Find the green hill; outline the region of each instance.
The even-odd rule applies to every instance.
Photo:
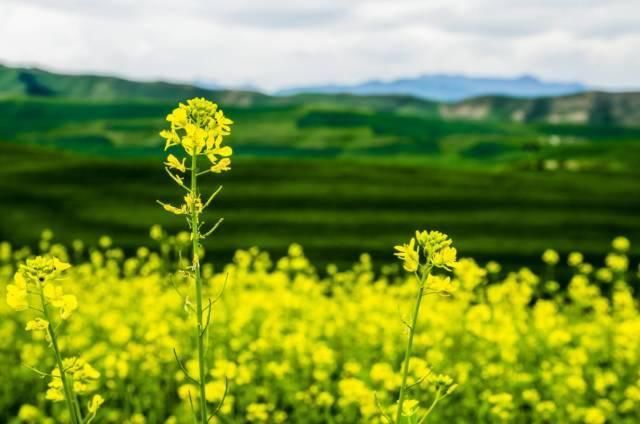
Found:
[[[476,98],[449,105],[441,105],[440,110],[443,117],[449,119],[460,119],[483,120],[491,119],[507,121],[530,123],[572,124],[606,126],[640,126],[640,93],[622,93],[588,92],[569,96],[545,97],[533,99],[523,99],[493,96]]]
[[[533,169],[543,169],[550,160],[577,170],[634,170],[640,157],[640,128],[606,125],[529,124],[496,120],[444,120],[436,117],[434,105],[403,97],[381,98],[306,96],[297,96],[291,99],[267,98],[258,104],[223,103],[227,112],[237,122],[231,140],[237,153],[245,157],[395,157],[409,159],[420,157],[446,164]],[[164,116],[176,105],[172,101],[131,100],[103,101],[34,96],[0,100],[0,140],[49,147],[96,156],[127,158],[162,156],[162,143],[157,133],[165,126]]]
[[[50,72],[35,68],[13,68],[0,65],[0,97],[14,97],[27,96],[69,98],[92,100],[105,100],[142,99],[175,102],[198,96],[213,97],[235,103],[250,104],[264,96],[257,93],[238,91],[230,91],[220,92],[197,87],[191,85],[165,82],[141,82],[108,76],[88,75],[67,75]]]

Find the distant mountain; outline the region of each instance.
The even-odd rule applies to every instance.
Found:
[[[249,92],[262,93],[262,90],[257,86],[249,83],[236,85],[232,86],[225,86],[213,80],[205,79],[195,79],[192,83],[195,87],[202,88],[210,90],[219,91],[238,91]]]
[[[495,78],[471,77],[456,75],[425,75],[415,78],[410,78],[387,81],[380,81],[376,80],[354,85],[335,85],[296,87],[279,91],[277,95],[288,95],[300,93],[322,93],[326,94],[345,93],[360,95],[402,94],[438,101],[453,102],[484,95],[500,95],[516,97],[533,97],[566,95],[587,91],[587,86],[576,82],[568,83],[543,81],[531,76],[523,76],[515,78]]]
[[[214,96],[218,99],[228,99],[229,103],[251,105],[255,100],[266,97],[258,93],[236,90],[223,90],[218,87],[199,87],[195,85],[160,81],[150,82],[134,81],[116,77],[97,75],[71,75],[55,73],[35,68],[17,68],[0,65],[0,97],[32,96],[45,97],[59,97],[92,100],[122,100],[126,99],[157,100],[174,102],[198,96]]]
[[[195,79],[192,83],[193,86],[210,90],[223,90],[221,89],[225,88],[215,81],[207,79]]]

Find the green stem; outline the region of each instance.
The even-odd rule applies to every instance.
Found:
[[[420,287],[416,299],[411,324],[409,328],[409,335],[405,353],[402,375],[402,380],[401,384],[396,417],[396,424],[400,423],[402,413],[402,409],[406,393],[406,386],[408,375],[410,358],[413,345],[413,340],[421,303],[424,296],[424,282],[430,271],[430,269],[426,268],[420,280],[419,279]]]
[[[200,410],[200,420],[202,424],[206,424],[208,419],[208,414],[206,406],[205,387],[205,379],[204,340],[205,334],[203,327],[202,287],[200,268],[200,262],[198,257],[199,243],[200,237],[198,212],[194,203],[191,207],[192,250],[192,261],[196,292],[197,336],[198,357],[199,369],[199,384],[200,398],[199,402]],[[191,192],[193,196],[198,196],[197,185],[197,178],[198,174],[197,163],[197,155],[192,156],[191,175]]]
[[[47,328],[50,337],[56,360],[57,366],[59,370],[67,405],[73,424],[81,424],[78,414],[74,406],[73,393],[73,389],[69,384],[67,380],[56,335],[53,324],[50,319],[47,304],[45,299],[42,285],[38,284],[42,306],[42,310],[44,318],[49,324]]]
[[[426,421],[427,418],[433,410],[439,401],[442,399],[441,395],[441,391],[442,390],[438,389],[434,400],[429,408],[425,414],[422,418],[417,424],[421,424]]]
[[[75,393],[73,393],[74,401],[74,405],[76,409],[79,422],[84,423],[84,419],[82,416],[80,405],[77,394]]]

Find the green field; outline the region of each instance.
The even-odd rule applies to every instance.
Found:
[[[416,228],[436,228],[451,234],[463,255],[484,259],[497,259],[510,264],[537,264],[541,250],[551,246],[565,252],[576,249],[593,256],[601,256],[614,236],[624,234],[634,239],[640,238],[640,180],[636,174],[548,172],[459,168],[422,160],[340,159],[239,159],[234,162],[233,171],[218,181],[225,186],[214,211],[225,218],[224,226],[207,245],[211,259],[217,262],[229,261],[235,249],[257,245],[276,254],[283,253],[290,242],[300,242],[314,262],[321,265],[334,262],[344,265],[357,260],[359,252],[369,252],[383,263],[392,261],[390,246],[402,241]],[[0,239],[35,245],[43,227],[53,229],[58,239],[67,242],[76,238],[95,243],[101,234],[111,235],[118,244],[131,248],[148,242],[148,226],[157,222],[172,232],[184,229],[184,221],[166,213],[155,203],[156,199],[177,202],[179,193],[163,172],[160,159],[99,159],[40,149],[3,144],[0,166]],[[210,179],[210,190],[216,189],[216,179]],[[218,215],[209,218],[212,223]]]

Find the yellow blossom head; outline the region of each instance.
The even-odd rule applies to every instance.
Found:
[[[546,249],[548,250],[545,250],[542,256],[542,260],[548,265],[552,266],[557,264],[559,260],[559,255],[555,250],[551,249]]]
[[[623,253],[628,251],[630,247],[630,242],[628,238],[621,236],[617,236],[612,242],[612,246],[615,250]]]
[[[181,144],[188,156],[206,155],[214,166],[218,160],[218,157],[229,157],[232,153],[232,148],[222,145],[224,137],[230,135],[233,121],[226,117],[222,110],[218,109],[218,105],[203,98],[194,98],[178,105],[166,118],[170,124],[170,128],[160,132],[160,136],[166,140],[165,149]],[[173,155],[169,155],[165,164],[170,168],[185,172],[184,160],[179,159]],[[215,172],[221,172],[229,168],[220,165]]]
[[[397,256],[404,261],[404,269],[409,272],[416,272],[422,267],[430,268],[433,267],[442,268],[450,271],[457,263],[457,250],[451,246],[453,241],[446,235],[438,231],[416,231],[415,238],[412,238],[409,243],[395,247]]]

